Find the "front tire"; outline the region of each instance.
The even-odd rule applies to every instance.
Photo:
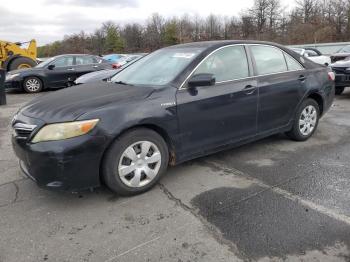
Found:
[[[30,93],[37,93],[41,92],[43,88],[43,84],[41,80],[38,78],[33,76],[31,77],[27,77],[23,82],[23,88],[25,92]]]
[[[292,130],[287,133],[290,138],[296,141],[305,141],[313,135],[317,128],[320,114],[319,105],[315,100],[311,99],[307,99],[303,101],[298,110],[295,117]]]
[[[157,133],[152,130],[144,128],[140,128],[129,131],[117,139],[107,151],[102,164],[102,173],[105,184],[114,192],[120,195],[129,196],[143,193],[152,188],[159,180],[161,176],[167,169],[169,158],[169,154],[167,145],[162,137]]]

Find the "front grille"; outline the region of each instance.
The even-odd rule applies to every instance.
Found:
[[[332,70],[337,74],[343,74],[347,73],[346,69],[348,68],[344,67],[332,67]]]
[[[28,139],[36,127],[36,125],[32,125],[21,123],[16,123],[13,127],[13,128],[15,132],[15,137],[19,139]]]

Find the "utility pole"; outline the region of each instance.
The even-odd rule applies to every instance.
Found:
[[[0,105],[6,105],[6,101],[5,84],[5,78],[6,74],[5,70],[1,69],[0,70]]]

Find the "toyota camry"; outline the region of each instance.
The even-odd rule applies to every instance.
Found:
[[[14,151],[20,160],[20,166],[24,173],[39,185],[48,188],[74,191],[96,187],[104,183],[113,191],[122,195],[135,195],[146,191],[156,184],[169,166],[279,133],[285,133],[295,141],[305,141],[313,135],[317,128],[319,120],[331,106],[334,96],[334,73],[327,67],[318,65],[280,45],[266,42],[246,41],[212,41],[178,45],[158,50],[124,69],[108,82],[97,82],[59,91],[37,98],[21,108],[14,118],[12,124],[14,130],[12,138]]]

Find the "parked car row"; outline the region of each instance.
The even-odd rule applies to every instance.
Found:
[[[93,82],[66,89],[36,98],[21,108],[14,117],[12,123],[13,130],[12,141],[14,150],[20,161],[20,166],[24,173],[39,185],[46,188],[75,191],[99,186],[102,182],[119,195],[133,195],[142,193],[152,188],[166,171],[168,166],[237,146],[279,133],[285,133],[293,140],[304,141],[310,138],[316,130],[320,119],[332,105],[334,97],[334,74],[329,67],[319,65],[283,46],[273,43],[254,41],[210,41],[172,46],[158,50],[122,69],[108,81]]]
[[[306,49],[298,48],[292,48],[292,50],[309,59],[317,63],[322,64],[327,66],[329,65],[332,69],[335,74],[335,95],[341,95],[344,91],[346,87],[350,87],[350,45],[341,48],[334,54],[329,57],[324,55],[322,55],[320,51],[314,48],[304,48]]]
[[[49,59],[46,59],[33,68],[12,71],[7,74],[5,84],[6,88],[13,88],[22,89],[26,92],[31,93],[36,93],[48,88],[61,88],[93,81],[107,81],[127,66],[137,61],[146,55],[146,53],[138,53],[136,54],[111,54],[101,57],[89,55],[81,55],[77,54],[56,56]],[[322,54],[320,51],[314,48],[290,48],[303,57],[321,65],[330,66],[336,75],[336,88],[335,93],[338,95],[342,94],[346,87],[350,85],[350,46],[345,46],[330,57]]]
[[[125,55],[119,58],[119,62],[112,62],[98,56],[77,54],[69,54],[65,55],[60,55],[45,60],[32,68],[9,71],[6,76],[5,87],[9,89],[21,89],[28,93],[37,93],[48,88],[61,88],[68,87],[80,82],[75,81],[82,76],[93,72],[99,75],[98,72],[103,71],[102,75],[106,74],[112,76],[125,66],[141,58],[144,54]],[[104,70],[109,70],[108,72],[104,72]]]
[[[304,48],[306,49],[298,48],[292,48],[292,50],[307,58],[316,63],[327,66],[331,64],[331,59],[329,56],[323,55],[322,54],[320,51],[314,48]]]

